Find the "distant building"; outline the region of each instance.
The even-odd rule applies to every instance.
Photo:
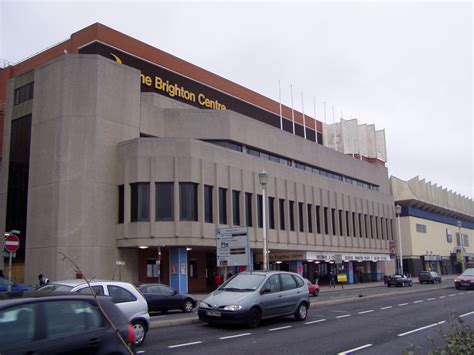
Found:
[[[24,271],[27,282],[33,282],[40,270],[52,280],[76,277],[76,271],[59,253],[65,253],[81,266],[85,275],[101,278],[121,277],[132,282],[165,282],[182,291],[204,291],[213,287],[213,273],[224,273],[225,261],[218,263],[216,256],[216,234],[220,228],[240,227],[248,231],[250,267],[260,268],[262,262],[264,206],[271,268],[291,270],[309,276],[318,268],[323,282],[339,257],[350,282],[357,274],[368,280],[377,280],[394,270],[394,261],[390,254],[394,241],[394,205],[390,190],[387,169],[382,162],[363,161],[324,146],[322,122],[292,109],[279,103],[153,47],[100,24],[94,24],[71,35],[70,39],[15,65],[2,69],[0,87],[6,88],[3,147],[3,174],[0,187],[0,230],[21,230],[21,247],[15,258],[16,267]],[[263,169],[269,174],[264,204],[259,176]],[[246,265],[228,269],[235,273]]]
[[[422,270],[431,270],[443,274],[460,273],[463,256],[465,265],[474,265],[474,203],[471,199],[416,177],[406,181],[393,177],[389,178],[391,182],[391,189],[396,204],[401,206],[401,218],[400,216],[403,263],[404,272],[416,277]]]

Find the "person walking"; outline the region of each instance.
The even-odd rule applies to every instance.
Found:
[[[319,274],[318,270],[315,270],[313,276],[315,285],[316,283],[316,286],[319,282]]]
[[[330,288],[333,287],[335,288],[336,287],[335,276],[334,272],[332,270],[329,275],[329,286]]]
[[[47,284],[48,282],[49,284],[49,279],[44,276],[43,274],[39,274],[38,277],[39,283],[39,287],[40,287]]]

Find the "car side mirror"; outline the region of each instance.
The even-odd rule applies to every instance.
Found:
[[[260,294],[271,293],[271,289],[269,288],[265,288],[261,290],[260,293]]]

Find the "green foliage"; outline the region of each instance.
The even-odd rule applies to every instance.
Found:
[[[449,335],[443,335],[445,342],[445,346],[438,347],[431,352],[432,355],[470,355],[474,354],[474,331],[468,326],[462,324],[453,334]]]

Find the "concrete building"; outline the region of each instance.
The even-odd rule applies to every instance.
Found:
[[[216,235],[222,228],[235,227],[244,228],[248,237],[248,265],[229,266],[226,271],[237,272],[244,268],[261,268],[265,221],[271,268],[291,270],[312,277],[314,270],[319,270],[323,282],[337,259],[343,260],[337,272],[346,274],[350,283],[361,277],[374,280],[394,271],[393,248],[395,244],[394,223],[395,212],[385,162],[360,160],[324,146],[321,122],[241,86],[100,24],[95,24],[71,35],[70,39],[2,72],[0,78],[8,78],[0,85],[6,85],[2,178],[0,188],[0,228],[21,230],[21,247],[15,258],[18,279],[34,284],[40,271],[53,280],[80,276],[63,254],[79,264],[84,275],[140,282],[165,282],[182,291],[203,291],[213,287],[213,273],[225,271],[216,261]],[[269,174],[264,197],[258,174],[264,170]]]
[[[472,245],[474,238],[474,202],[470,198],[462,196],[418,177],[405,181],[392,176],[390,180],[391,188],[396,204],[401,206],[400,223],[403,263],[404,272],[413,275],[418,275],[420,271],[427,270],[435,271],[441,274],[461,273],[463,262],[465,267],[474,267],[474,245]]]

